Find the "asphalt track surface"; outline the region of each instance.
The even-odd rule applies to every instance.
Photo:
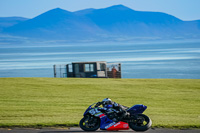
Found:
[[[132,130],[120,131],[111,131],[113,132],[108,131],[104,131],[98,130],[95,132],[85,132],[83,131],[79,128],[62,129],[56,128],[50,128],[36,129],[32,129],[28,128],[30,129],[23,128],[25,129],[16,128],[14,129],[0,129],[0,133],[78,133],[82,132],[87,133],[129,133],[136,132]],[[200,129],[186,129],[182,130],[174,129],[163,129],[157,128],[159,129],[155,128],[157,129],[148,129],[150,130],[143,132],[146,133],[200,133]]]

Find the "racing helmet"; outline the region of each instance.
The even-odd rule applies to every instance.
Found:
[[[103,107],[104,106],[111,104],[112,104],[112,100],[110,98],[106,98],[102,100]]]

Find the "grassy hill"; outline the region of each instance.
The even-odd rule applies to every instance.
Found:
[[[41,78],[0,78],[0,127],[14,127],[18,126],[23,127],[50,126],[77,126],[86,108],[91,104],[95,102],[100,101],[104,98],[109,97],[114,101],[127,106],[131,106],[135,104],[143,104],[148,106],[148,108],[144,113],[152,119],[154,127],[161,127],[194,128],[200,128],[200,79],[131,79],[87,79]]]

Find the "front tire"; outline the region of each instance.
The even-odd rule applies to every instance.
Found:
[[[151,119],[147,116],[143,114],[137,114],[136,119],[133,120],[133,122],[129,122],[129,124],[130,128],[134,130],[135,131],[145,131],[149,129],[151,127],[152,123]]]
[[[81,129],[85,131],[96,131],[100,126],[100,122],[99,118],[91,116],[83,116],[85,117],[81,119],[79,124]]]

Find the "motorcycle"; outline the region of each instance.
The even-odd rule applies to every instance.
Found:
[[[102,130],[114,131],[123,130],[129,130],[130,128],[135,131],[145,131],[149,129],[151,127],[152,123],[151,119],[147,116],[143,114],[142,114],[147,108],[147,106],[141,104],[135,105],[131,107],[126,109],[128,115],[122,118],[119,117],[116,110],[114,109],[108,113],[103,108],[94,106],[97,103],[94,103],[87,108],[83,115],[84,117],[81,119],[79,124],[82,130],[87,131],[95,131],[100,128]]]

